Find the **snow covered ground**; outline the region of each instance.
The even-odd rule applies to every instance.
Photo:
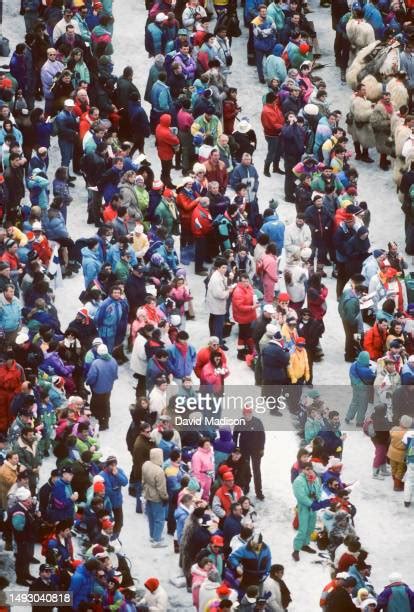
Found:
[[[387,581],[390,571],[399,570],[407,582],[414,586],[414,567],[412,561],[412,539],[413,509],[404,509],[400,493],[392,493],[390,480],[379,482],[371,479],[372,443],[361,431],[350,433],[345,445],[344,458],[344,481],[360,480],[352,495],[352,501],[357,506],[356,527],[373,566],[372,581],[379,592]],[[288,610],[317,612],[320,591],[329,580],[328,569],[312,562],[314,558],[303,553],[299,564],[291,559],[293,532],[291,524],[294,501],[290,484],[290,466],[294,461],[298,446],[297,436],[291,431],[272,431],[268,434],[263,468],[265,502],[257,502],[265,541],[271,546],[273,562],[286,565],[285,579],[292,592],[294,602]],[[167,579],[178,574],[177,558],[171,548],[154,550],[149,545],[147,524],[144,517],[134,513],[134,501],[126,495],[124,504],[125,524],[121,539],[134,568],[133,575],[139,578],[141,584],[151,575],[157,576],[169,590],[171,606],[183,612],[192,609],[190,596],[184,591],[168,585]],[[359,186],[360,198],[367,201],[372,213],[371,240],[373,248],[384,247],[390,239],[403,243],[403,219],[390,172],[382,172],[375,163],[369,166],[355,162],[360,173]],[[125,65],[132,65],[135,73],[135,83],[143,94],[151,61],[147,57],[143,44],[146,13],[143,1],[118,0],[114,3],[115,23],[115,73],[119,75]],[[235,39],[232,47],[234,58],[229,84],[239,88],[239,101],[242,107],[241,116],[247,116],[257,131],[260,144],[253,160],[260,173],[263,168],[265,145],[260,126],[261,97],[264,89],[258,82],[255,69],[246,65],[246,36],[244,30],[242,38]],[[324,361],[315,367],[314,386],[348,384],[348,367],[343,360],[343,330],[337,311],[334,280],[326,279],[329,292],[326,332],[322,342],[326,357]],[[102,446],[114,450],[119,458],[120,465],[129,471],[131,461],[124,442],[129,420],[129,404],[134,400],[133,381],[128,365],[122,368],[112,396],[112,417],[110,430],[101,434]],[[349,104],[350,90],[340,83],[338,70],[334,64],[330,10],[317,7],[315,0],[311,0],[310,6],[315,11],[311,16],[318,32],[322,55],[321,62],[327,66],[318,72],[327,82],[331,108],[340,108],[345,116]],[[187,329],[195,346],[202,346],[208,335],[207,317],[204,302],[204,287],[200,278],[190,274],[190,284],[195,300],[196,320],[188,322]],[[64,288],[57,292],[56,301],[63,326],[71,320],[79,303],[77,298],[82,288],[82,275],[64,281]],[[86,223],[85,192],[80,178],[69,213],[69,229],[74,238],[91,235],[92,230]],[[18,2],[5,4],[4,34],[10,39],[11,48],[23,39],[23,20],[18,15]],[[271,198],[283,199],[283,177],[275,175],[260,180],[259,199],[262,210]],[[235,359],[235,350],[229,352],[231,374],[228,384],[253,384],[253,373],[242,363]],[[281,202],[279,210],[282,219],[288,223],[294,219],[294,205]],[[159,164],[152,142],[145,147],[157,175]],[[60,163],[56,146],[52,162],[53,169]],[[43,469],[43,479],[51,467],[50,459]],[[331,409],[337,407],[332,399],[328,404]]]

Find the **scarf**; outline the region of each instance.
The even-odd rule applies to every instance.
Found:
[[[179,342],[176,342],[175,345],[185,359],[188,351],[188,345],[183,344]]]

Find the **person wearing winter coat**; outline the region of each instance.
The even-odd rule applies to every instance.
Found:
[[[179,216],[175,201],[175,193],[169,188],[165,187],[160,201],[155,210],[154,215],[160,217],[163,225],[167,231],[168,235],[178,234],[179,230]]]
[[[303,337],[297,337],[295,341],[295,349],[291,355],[287,371],[290,381],[292,385],[300,385],[309,382],[310,374],[308,359],[305,347],[307,343]]]
[[[248,275],[244,273],[240,275],[240,282],[238,282],[231,296],[233,318],[239,325],[239,329],[237,349],[238,353],[238,359],[244,360],[246,354],[254,352],[254,343],[252,337],[252,323],[257,319],[257,312],[256,297]]]
[[[146,502],[146,510],[149,526],[149,533],[153,548],[159,548],[167,545],[162,542],[162,535],[164,527],[166,512],[166,505],[169,499],[167,490],[165,473],[162,467],[163,459],[163,453],[161,448],[154,448],[150,450],[149,459],[142,466],[142,486],[143,496]]]
[[[214,453],[212,449],[210,440],[203,438],[199,441],[199,446],[197,450],[192,456],[191,460],[192,474],[198,481],[202,490],[202,497],[205,501],[209,501],[211,485],[214,479]]]
[[[165,42],[164,37],[164,29],[163,25],[167,20],[167,16],[163,13],[159,13],[156,17],[154,22],[150,22],[146,25],[145,32],[145,48],[151,58],[155,56],[164,52],[164,46]]]
[[[223,331],[227,305],[227,301],[231,295],[234,288],[234,285],[229,285],[226,277],[227,271],[227,261],[221,257],[217,257],[214,263],[214,271],[209,280],[207,288],[206,303],[207,309],[209,313],[209,322],[210,334],[218,337],[222,349],[226,346],[223,340]]]
[[[391,473],[394,484],[393,491],[404,491],[404,484],[403,480],[407,467],[405,459],[406,451],[406,447],[403,440],[405,436],[412,426],[413,422],[412,418],[408,415],[404,415],[400,418],[399,425],[392,427],[390,431],[390,444],[387,452],[387,456],[390,461]]]
[[[402,580],[402,576],[397,572],[392,572],[389,577],[389,582],[378,596],[377,601],[377,610],[383,610],[387,612],[411,612],[414,608],[414,591]]]
[[[231,430],[227,429],[219,429],[219,437],[213,441],[215,467],[216,471],[221,463],[225,463],[230,454],[232,453],[235,447],[235,444],[233,440]]]
[[[293,492],[297,500],[298,526],[298,531],[293,543],[294,549],[292,556],[295,561],[299,561],[300,557],[299,553],[301,550],[311,553],[317,552],[309,546],[311,534],[313,533],[316,523],[316,513],[318,509],[330,506],[330,500],[321,501],[322,487],[319,479],[313,470],[312,463],[304,464],[302,471],[293,482]]]
[[[128,478],[122,469],[118,465],[117,457],[110,455],[112,456],[107,457],[105,467],[99,474],[103,479],[105,487],[105,495],[110,501],[115,524],[113,528],[113,535],[118,538],[123,526],[123,504],[122,487],[128,486]]]
[[[364,336],[363,344],[364,348],[369,354],[371,360],[376,361],[382,357],[386,349],[386,340],[388,333],[388,322],[384,319],[379,319],[374,323],[373,327],[368,330]]]
[[[73,473],[71,467],[65,466],[60,470],[61,476],[57,479],[52,488],[49,500],[49,507],[47,511],[47,517],[48,521],[55,523],[59,521],[73,521],[75,513],[75,503],[79,497],[78,493],[73,491],[71,484],[73,477]]]
[[[224,530],[224,520],[226,517],[233,516],[240,523],[242,516],[242,512],[241,505],[238,503],[243,494],[242,489],[234,483],[234,476],[232,472],[228,471],[221,476],[222,485],[215,491],[212,503],[212,509],[215,515],[219,518]],[[234,531],[230,534],[228,530],[228,543],[236,532]],[[230,531],[229,524],[228,527]]]
[[[125,336],[127,326],[129,306],[125,298],[122,298],[120,287],[116,286],[112,288],[109,297],[104,300],[99,307],[94,319],[96,325],[100,336],[103,340],[108,348],[109,352],[113,353],[115,348],[121,345]]]
[[[267,153],[264,164],[264,175],[270,178],[270,169],[271,163],[273,173],[283,174],[279,168],[279,164],[282,151],[282,144],[281,133],[285,120],[276,96],[272,91],[266,95],[266,102],[263,107],[261,115],[261,121],[265,137],[268,147]]]
[[[312,254],[310,260],[310,264],[312,268],[315,256],[317,260],[317,271],[324,275],[323,268],[327,261],[327,256],[331,243],[332,216],[327,208],[323,203],[323,198],[319,195],[313,196],[313,204],[305,209],[305,221],[311,229],[312,239]]]
[[[22,315],[22,305],[19,299],[15,295],[15,288],[13,284],[7,284],[0,296],[0,328],[4,330],[6,345],[10,345],[13,343],[17,336],[18,331],[21,325]]]
[[[284,345],[280,331],[276,331],[273,338],[261,349],[263,395],[265,394],[266,386],[286,385],[288,382],[287,368],[290,360],[289,350]]]
[[[266,234],[269,238],[269,242],[276,244],[277,248],[277,254],[280,255],[284,246],[284,241],[285,227],[284,223],[280,220],[279,216],[274,209],[269,208],[264,211],[263,216],[263,224],[260,229],[260,234]]]
[[[356,578],[350,577],[345,579],[342,583],[336,586],[328,595],[326,599],[326,604],[325,608],[326,612],[351,612],[359,610],[354,604],[352,600],[351,594],[356,584]]]
[[[350,63],[351,63],[360,50],[375,41],[375,32],[373,28],[363,17],[363,10],[359,7],[353,10],[353,16],[348,21],[346,25],[346,35],[350,44],[351,51],[350,54]]]
[[[174,378],[180,380],[187,376],[191,376],[196,360],[196,350],[192,345],[188,343],[189,337],[188,333],[184,331],[179,331],[176,340],[172,346],[168,348],[169,359],[169,366]]]
[[[241,578],[240,587],[244,593],[249,585],[261,585],[265,580],[269,574],[271,566],[271,551],[267,544],[263,542],[262,534],[259,533],[251,538],[246,545],[234,550],[228,558],[228,566],[237,572],[237,576]]]
[[[100,561],[93,557],[77,567],[71,578],[69,589],[73,594],[73,604],[74,609],[77,609],[80,603],[88,600],[88,599],[98,586],[98,580],[96,574],[101,565]]]
[[[277,246],[274,242],[270,242],[266,248],[265,255],[261,258],[260,263],[261,270],[260,271],[264,294],[264,300],[265,304],[273,304],[275,297],[275,289],[278,282],[278,269]]]
[[[111,414],[110,403],[111,394],[115,380],[118,378],[118,366],[114,358],[109,355],[108,349],[105,344],[98,345],[97,354],[98,358],[93,362],[88,372],[85,382],[91,389],[92,395],[90,405],[92,414],[98,419],[101,430],[108,429]]]
[[[88,246],[86,246],[81,249],[82,259],[82,269],[84,277],[85,288],[88,288],[91,282],[97,278],[103,264],[99,251],[99,243],[97,239],[91,238],[88,242]]]
[[[266,606],[269,612],[285,612],[292,600],[289,590],[283,579],[284,573],[284,566],[277,564],[271,566],[269,575],[264,582],[262,589],[263,595],[266,599]]]
[[[277,40],[277,28],[273,19],[267,16],[267,9],[263,4],[259,8],[258,15],[251,22],[253,30],[253,39],[256,58],[256,65],[260,82],[264,84],[265,82],[263,71],[263,59],[272,52]]]
[[[45,96],[45,114],[49,115],[53,107],[54,97],[52,91],[52,86],[57,73],[61,73],[64,69],[63,63],[57,59],[57,51],[53,48],[49,48],[47,51],[47,61],[42,65],[40,73],[44,98]]]
[[[371,363],[369,351],[361,351],[356,359],[351,365],[349,373],[352,390],[352,399],[345,418],[345,421],[348,425],[356,415],[356,427],[362,427],[368,407],[368,403],[373,400],[372,391],[372,386],[374,382],[376,373],[374,364]]]
[[[345,332],[345,361],[352,362],[355,360],[356,355],[354,335],[359,332],[362,325],[359,298],[362,292],[361,287],[355,287],[352,283],[352,288],[344,290],[339,299],[338,310]]]
[[[176,147],[178,147],[180,143],[178,136],[171,130],[171,125],[172,121],[170,115],[164,113],[161,116],[155,131],[156,144],[158,156],[161,162],[161,167],[162,169],[160,178],[167,187],[173,188],[172,180],[170,174],[172,166],[172,160],[175,154]]]
[[[380,163],[379,165],[382,170],[388,170],[391,163],[387,158],[388,155],[394,155],[394,144],[391,135],[391,118],[394,112],[393,106],[391,102],[391,94],[387,91],[385,91],[382,96],[381,100],[378,101],[373,110],[370,119],[370,123],[374,132],[377,151],[380,153]]]
[[[139,601],[139,605],[145,606],[150,612],[167,612],[169,605],[167,591],[161,586],[159,580],[156,578],[152,577],[147,579],[144,583],[146,590],[143,598]]]
[[[385,475],[389,474],[387,467],[387,453],[390,442],[390,434],[391,424],[387,417],[387,405],[383,403],[375,406],[371,417],[374,434],[371,438],[373,444],[375,448],[375,453],[373,461],[373,478],[380,480],[383,480]]]
[[[373,110],[373,106],[371,101],[366,98],[366,87],[362,82],[357,85],[356,91],[351,100],[350,108],[349,112],[351,121],[348,125],[348,129],[353,139],[355,152],[356,156],[355,159],[368,163],[374,162],[369,156],[369,148],[375,147],[375,137],[370,120]]]

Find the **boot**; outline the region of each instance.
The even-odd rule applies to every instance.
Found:
[[[404,491],[404,482],[399,479],[395,477],[394,478],[394,485],[393,490],[399,492]]]
[[[285,175],[285,172],[279,168],[279,164],[277,163],[273,163],[273,173],[276,173],[281,175]]]
[[[364,148],[362,154],[361,161],[362,161],[366,163],[374,163],[374,161],[373,159],[369,157],[368,149]]]
[[[180,550],[179,552],[179,544],[177,540],[175,538],[173,542],[174,546],[174,552],[175,554],[179,554]]]
[[[406,502],[408,501],[404,501],[404,505],[406,508],[410,507],[411,503],[410,501]]]
[[[387,158],[386,154],[381,154],[380,157],[380,163],[379,165],[382,170],[386,171],[389,169],[390,163],[387,159]]]
[[[380,473],[380,468],[373,468],[373,478],[379,480],[384,480],[384,476]]]
[[[358,142],[354,142],[355,155],[355,159],[357,160],[361,160],[363,155],[362,153],[360,144]]]
[[[113,358],[117,361],[118,365],[122,365],[127,362],[128,362],[128,358],[125,355],[123,350],[123,346],[121,345],[122,346],[115,347],[112,353]]]
[[[341,78],[341,82],[344,83],[346,82],[346,70],[343,68],[341,68],[340,71]]]
[[[268,177],[269,178],[271,177],[270,170],[270,163],[266,163],[265,161],[264,168],[264,176]]]
[[[380,466],[380,471],[383,476],[390,476],[390,472],[386,464],[382,464],[384,465]]]

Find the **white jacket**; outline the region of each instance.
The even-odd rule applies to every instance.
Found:
[[[147,341],[140,333],[138,333],[134,343],[131,355],[130,366],[133,371],[141,376],[145,376],[147,371],[147,357],[145,351],[145,345]]]
[[[284,238],[284,246],[286,253],[286,258],[288,259],[290,255],[296,252],[296,247],[299,247],[301,249],[305,247],[310,247],[311,243],[311,231],[309,227],[306,223],[300,228],[294,223],[291,224],[286,226]]]
[[[227,279],[217,270],[213,272],[208,284],[206,300],[207,309],[210,314],[217,315],[225,315],[227,300],[230,294],[230,291],[227,287]]]
[[[168,596],[166,590],[161,586],[160,586],[152,593],[146,589],[146,593],[144,599],[139,602],[146,605],[147,605],[150,612],[167,612],[168,606]]]
[[[60,37],[66,33],[66,28],[68,24],[63,17],[54,27],[52,37],[54,45]],[[69,24],[74,27],[75,33],[80,36],[81,34],[78,21],[72,18]]]
[[[266,598],[266,609],[270,612],[284,612],[285,609],[282,606],[281,592],[280,587],[277,581],[269,577],[267,577],[263,584],[263,594]],[[270,592],[270,597],[267,596]]]

